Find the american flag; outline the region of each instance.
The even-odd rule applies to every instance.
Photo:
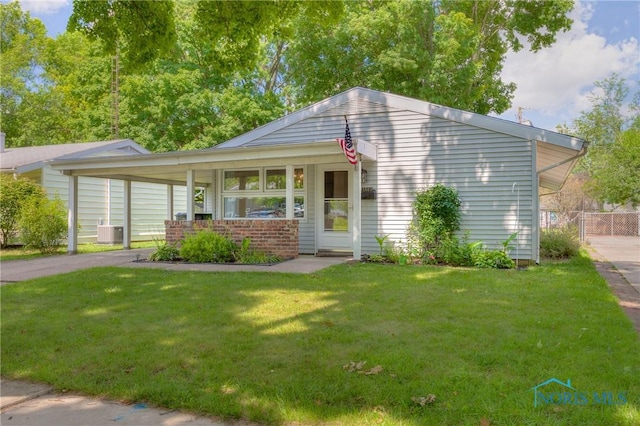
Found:
[[[346,122],[345,139],[339,138],[337,140],[341,147],[349,163],[354,165],[357,164],[357,158],[355,148],[350,133],[348,122]]]

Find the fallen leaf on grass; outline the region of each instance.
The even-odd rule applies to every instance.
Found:
[[[436,396],[432,394],[428,394],[427,396],[419,397],[412,397],[411,400],[421,406],[425,406],[427,404],[431,404],[435,402],[436,398]]]
[[[345,370],[349,372],[353,372],[362,370],[362,369],[366,363],[366,361],[359,361],[357,362],[351,361],[347,364],[343,366],[343,370]]]
[[[484,418],[481,418],[480,425],[483,426],[490,426],[490,420],[486,418],[482,417]]]
[[[369,375],[376,375],[380,373],[384,370],[381,365],[377,365],[367,371],[362,371],[367,361],[357,361],[359,362],[350,361],[349,363],[343,366],[343,370],[350,372],[356,372],[360,374]]]
[[[383,367],[379,365],[376,365],[376,366],[370,369],[369,371],[363,373],[366,375],[376,375],[383,371]]]

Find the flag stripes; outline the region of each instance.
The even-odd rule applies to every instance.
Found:
[[[338,138],[337,140],[347,159],[349,163],[353,165],[357,164],[357,157],[355,147],[352,140],[349,128],[348,121],[346,124],[345,138]]]

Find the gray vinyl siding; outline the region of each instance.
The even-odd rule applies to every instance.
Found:
[[[106,200],[106,187],[105,180],[96,178],[80,177],[78,180],[78,223],[81,225],[78,233],[78,243],[85,243],[95,242],[97,238],[97,225],[100,218],[106,218],[107,207]],[[69,177],[51,169],[50,167],[43,167],[43,184],[50,198],[57,196],[68,206]]]
[[[521,138],[408,110],[386,107],[376,103],[353,100],[342,105],[313,116],[250,142],[245,145],[296,144],[335,139],[344,135],[344,114],[348,117],[351,134],[354,139],[363,139],[378,146],[378,161],[363,161],[363,167],[369,172],[365,186],[373,187],[377,193],[376,200],[362,200],[362,253],[377,253],[379,249],[375,237],[389,234],[389,240],[404,244],[406,240],[407,228],[412,219],[412,203],[415,191],[428,188],[438,182],[457,188],[462,204],[462,226],[461,235],[468,231],[470,241],[482,241],[488,249],[501,248],[502,244],[516,229],[516,215],[519,189],[519,223],[518,254],[521,259],[536,259],[532,249],[533,187],[532,142]],[[309,224],[301,228],[301,251],[306,250],[313,227]],[[308,212],[315,212],[311,205],[315,188],[310,184],[307,195]],[[511,189],[517,181],[516,191]],[[316,220],[310,215],[309,222]]]
[[[131,182],[131,241],[147,241],[157,238],[164,238],[165,227],[164,221],[168,219],[167,210],[167,186],[160,184]],[[124,181],[112,180],[111,197],[112,212],[111,217],[111,224],[121,226],[124,222]],[[181,186],[174,186],[174,213],[186,211],[186,188]]]
[[[520,196],[519,211],[520,234],[518,252],[520,258],[533,259],[531,243],[532,216],[532,143],[528,141],[478,128],[407,111],[395,111],[383,116],[378,114],[364,115],[361,110],[357,121],[349,122],[353,138],[360,137],[378,146],[378,162],[364,165],[368,172],[368,185],[377,190],[377,204],[363,199],[362,217],[363,223],[363,252],[378,251],[375,235],[389,235],[389,241],[405,242],[407,227],[412,219],[412,203],[415,191],[428,188],[438,182],[457,188],[462,204],[462,234],[468,230],[470,241],[483,241],[487,248],[498,248],[516,229],[516,218],[518,191]],[[516,190],[512,190],[514,182],[518,182]]]
[[[132,241],[146,241],[156,238],[164,238],[164,222],[167,218],[167,186],[158,184],[132,182],[131,188],[132,192],[131,200],[132,204]],[[108,184],[106,179],[83,177],[78,177],[78,219],[80,226],[78,237],[78,243],[88,243],[97,241],[97,224],[108,224]],[[52,198],[57,195],[68,207],[68,195],[69,177],[46,166],[43,170],[43,185],[47,191],[48,196]],[[122,226],[124,222],[124,186],[123,181],[111,180],[111,225]],[[186,211],[186,188],[178,186],[174,186],[174,212]]]

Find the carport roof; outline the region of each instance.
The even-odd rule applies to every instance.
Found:
[[[41,168],[49,161],[56,160],[75,159],[98,156],[110,156],[108,157],[127,155],[146,154],[151,153],[130,139],[119,140],[66,144],[23,147],[9,147],[0,153],[0,170],[3,172],[20,173],[24,173]]]

